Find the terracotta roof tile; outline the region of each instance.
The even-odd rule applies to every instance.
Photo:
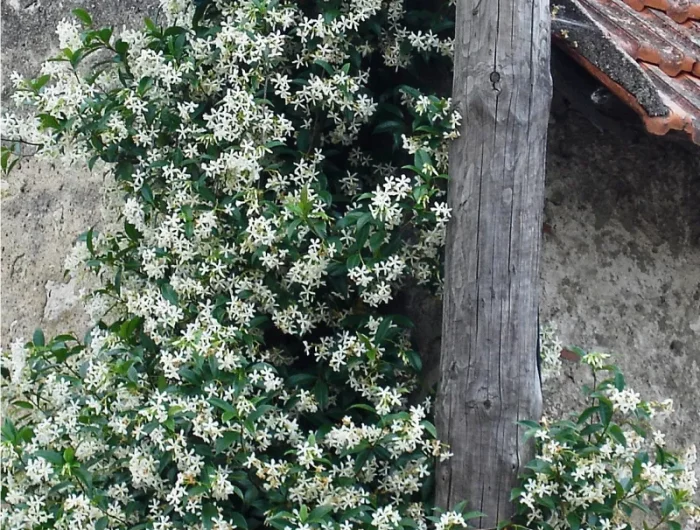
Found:
[[[647,8],[654,8],[665,12],[674,20],[680,24],[691,18],[696,19],[700,19],[700,0],[625,0],[625,2],[637,11],[641,11]]]
[[[665,102],[669,108],[669,115],[665,117],[643,117],[645,124],[650,131],[659,134],[664,134],[670,130],[681,130],[689,133],[695,143],[700,144],[700,78],[684,73],[674,78],[668,76],[656,65],[643,63],[642,66],[660,88],[662,95],[667,98]]]
[[[700,19],[700,0],[561,0],[554,6],[552,23],[553,37],[564,49],[612,91],[641,115],[648,130],[656,134],[664,134],[670,130],[686,131],[696,143],[700,144]]]

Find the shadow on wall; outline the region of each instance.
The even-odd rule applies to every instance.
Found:
[[[651,399],[671,397],[676,404],[674,432],[678,443],[700,442],[700,432],[695,427],[700,416],[700,275],[700,147],[638,132],[622,136],[600,132],[579,115],[564,110],[555,100],[550,129],[545,219],[551,230],[544,234],[542,266],[542,320],[557,324],[563,344],[577,344],[585,349],[613,352],[633,388]],[[579,391],[583,371],[568,365],[564,376],[544,390],[549,414],[557,414],[580,402]]]
[[[649,135],[641,130],[632,130],[632,123],[624,135],[600,132],[574,111],[566,111],[556,98],[553,104],[549,140],[547,187],[548,206],[556,207],[565,205],[579,209],[589,208],[595,213],[595,227],[600,230],[609,219],[617,219],[631,232],[640,230],[655,244],[669,243],[671,252],[678,252],[689,245],[698,247],[700,243],[700,147],[687,141]]]

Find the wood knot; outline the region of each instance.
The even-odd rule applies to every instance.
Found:
[[[500,91],[500,87],[496,85],[498,85],[499,81],[500,83],[501,75],[498,71],[495,70],[490,73],[489,78],[492,85],[493,90],[498,91]]]

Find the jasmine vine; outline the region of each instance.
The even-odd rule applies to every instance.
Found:
[[[381,530],[465,527],[478,514],[458,506],[447,512],[432,509],[432,476],[435,463],[451,456],[430,422],[430,401],[411,402],[421,368],[420,354],[412,349],[410,320],[386,308],[399,289],[413,283],[441,292],[444,236],[451,212],[446,202],[448,144],[460,131],[460,116],[439,84],[451,74],[453,6],[398,0],[161,0],[165,25],[147,20],[143,30],[97,28],[83,9],[57,27],[61,52],[31,81],[14,76],[15,102],[31,112],[3,116],[2,170],[7,171],[26,155],[26,145],[37,145],[33,154],[104,172],[114,181],[108,192],[110,213],[99,230],[86,231],[65,263],[70,276],[96,275],[101,284],[85,300],[94,323],[86,341],[64,334],[47,341],[39,330],[30,342],[17,341],[2,360],[2,528],[178,529]],[[580,527],[623,529],[630,523],[615,510],[605,524],[595,503],[620,505],[611,482],[585,505],[573,498],[562,517],[553,499],[566,493],[554,487],[581,454],[550,468],[536,467],[535,484],[517,493],[527,526],[576,529],[568,514],[575,513]],[[690,499],[696,485],[685,471],[680,480],[663,484],[663,492],[685,492],[663,522],[699,517]],[[564,453],[552,445],[560,432],[538,424],[529,426],[542,444],[540,461]],[[591,394],[625,413],[636,413],[642,405],[627,394]],[[605,422],[594,447],[607,442],[612,455],[625,442]],[[672,474],[678,461],[668,458],[653,464]],[[635,438],[624,458],[641,448]],[[597,476],[579,473],[572,484]]]

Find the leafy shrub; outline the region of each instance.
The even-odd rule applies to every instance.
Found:
[[[409,404],[422,361],[410,344],[410,322],[401,314],[385,314],[388,301],[409,281],[440,291],[445,228],[451,213],[444,200],[448,141],[457,136],[460,121],[442,84],[451,70],[451,6],[442,3],[365,0],[197,0],[166,0],[166,28],[148,21],[142,31],[96,29],[86,11],[74,11],[79,22],[63,21],[58,28],[61,52],[33,81],[16,78],[15,102],[29,106],[30,115],[4,115],[3,135],[17,141],[3,147],[2,168],[8,171],[32,144],[38,154],[111,174],[113,215],[100,231],[88,230],[66,262],[71,275],[96,274],[102,282],[88,300],[96,324],[84,342],[65,334],[47,342],[39,331],[30,343],[16,342],[3,360],[2,528],[189,529],[277,528],[330,530],[464,527],[474,513],[432,511],[432,474],[435,461],[450,456],[430,421],[430,403]],[[544,466],[554,440],[576,438],[577,448],[622,434],[611,428],[587,434],[577,424],[535,431],[543,443],[534,486],[521,496],[528,526],[556,526],[556,505],[540,488],[562,478]],[[583,449],[561,465],[572,465],[589,453]]]
[[[513,498],[518,500],[519,514],[515,519],[522,525],[547,529],[581,529],[620,530],[634,528],[642,520],[645,529],[663,526],[672,530],[680,530],[684,521],[690,529],[700,524],[700,507],[692,501],[697,489],[697,479],[693,467],[696,461],[695,446],[681,456],[667,450],[663,432],[657,429],[652,420],[659,414],[669,412],[672,407],[671,399],[660,402],[644,402],[638,393],[626,387],[624,376],[615,365],[606,364],[609,354],[590,353],[582,356],[582,362],[590,368],[594,383],[593,387],[583,387],[590,404],[584,411],[567,419],[550,422],[545,418],[540,422],[524,422],[527,437],[536,437],[537,458],[528,464],[523,478],[523,486],[513,491]]]
[[[435,460],[448,455],[428,418],[428,404],[407,405],[421,362],[409,341],[410,323],[400,315],[383,315],[379,310],[407,280],[440,288],[441,252],[449,210],[445,203],[447,141],[456,135],[459,119],[447,98],[421,92],[421,71],[449,68],[452,41],[442,12],[406,11],[400,1],[344,1],[292,2],[247,0],[228,2],[165,2],[167,28],[147,21],[145,30],[114,32],[95,28],[87,12],[76,11],[80,23],[64,21],[58,28],[61,55],[45,64],[38,80],[16,80],[16,102],[29,105],[31,117],[5,116],[4,135],[39,145],[38,153],[112,173],[119,216],[111,226],[87,233],[69,261],[72,275],[95,271],[103,282],[90,301],[99,320],[85,344],[65,335],[46,344],[39,333],[27,348],[17,344],[7,364],[3,398],[13,406],[6,420],[3,450],[5,519],[11,527],[184,528],[255,528],[264,523],[277,528],[425,527],[430,475]],[[2,158],[7,169],[16,150],[11,145]]]

